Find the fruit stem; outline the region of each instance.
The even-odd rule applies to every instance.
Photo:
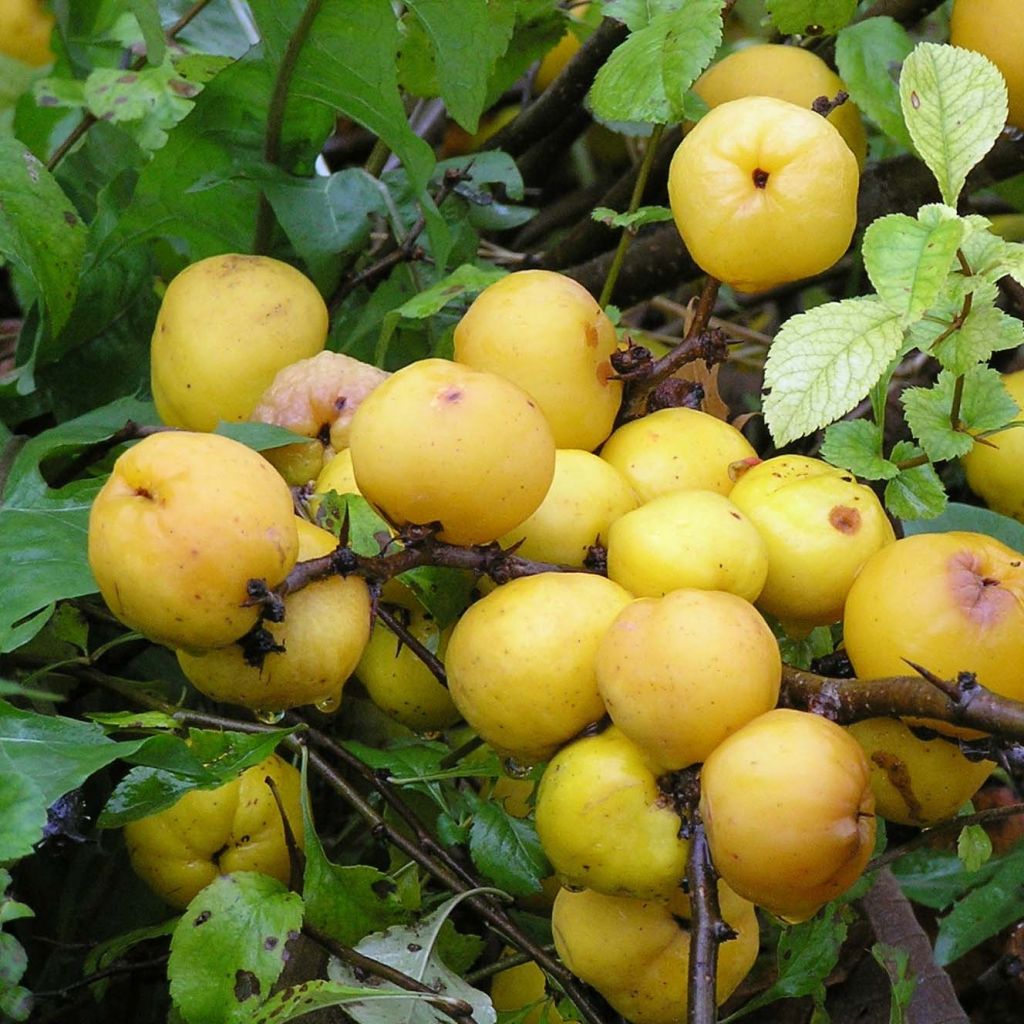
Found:
[[[630,214],[635,213],[641,203],[658,145],[665,128],[665,124],[659,124],[654,127],[646,146],[643,159],[639,168],[627,211]],[[603,307],[609,303],[624,260],[626,252],[636,230],[628,227],[623,229],[614,257],[603,286],[598,303]]]

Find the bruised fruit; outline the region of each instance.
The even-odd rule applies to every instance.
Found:
[[[850,590],[844,613],[844,644],[858,677],[866,679],[913,674],[910,661],[943,678],[954,679],[959,672],[974,672],[979,683],[1002,695],[1017,700],[1024,700],[1024,556],[986,534],[956,531],[908,536],[877,552],[865,565]]]

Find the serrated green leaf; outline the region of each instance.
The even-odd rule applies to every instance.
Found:
[[[1000,268],[1020,285],[1024,286],[1024,243],[1004,241],[1000,261]]]
[[[891,17],[875,17],[848,26],[839,32],[836,43],[836,59],[839,73],[854,103],[892,139],[911,150],[912,143],[902,116],[899,97],[898,70],[913,48],[913,42],[903,27]]]
[[[998,540],[1015,550],[1024,553],[1024,523],[982,507],[958,503],[950,503],[939,517],[926,521],[907,522],[904,526],[904,533],[965,531],[985,534]]]
[[[899,475],[887,483],[884,494],[884,503],[890,513],[901,520],[931,519],[941,515],[946,506],[947,500],[945,489],[933,465],[926,463],[900,471]],[[922,450],[910,442],[897,442],[889,456],[894,463],[910,461],[923,456]]]
[[[441,960],[437,948],[442,928],[457,905],[474,892],[494,890],[472,890],[449,899],[436,910],[416,924],[406,927],[392,927],[383,932],[368,936],[355,947],[357,951],[398,970],[446,996],[466,1000],[473,1008],[473,1015],[477,1024],[496,1024],[497,1016],[489,997],[469,985]],[[357,1004],[348,1006],[346,1011],[361,1024],[434,1024],[436,1013],[429,1005],[421,1002],[413,1003],[398,1001],[364,1007]],[[353,968],[333,958],[327,966],[329,980],[350,984],[356,980]]]
[[[402,574],[396,578],[411,590],[423,606],[432,616],[442,630],[455,622],[470,604],[476,581],[472,574],[457,569],[429,566],[422,566]]]
[[[1006,121],[1007,107],[1005,82],[995,65],[978,53],[950,46],[921,42],[905,60],[900,79],[901,106],[905,122],[918,153],[934,175],[945,203],[950,206],[956,205],[968,174],[993,146]]]
[[[662,206],[646,206],[638,208],[637,211],[618,213],[608,207],[597,207],[591,213],[592,219],[613,228],[635,230],[647,224],[665,222],[671,220],[673,215],[670,209]]]
[[[959,376],[947,370],[941,372],[935,385],[930,388],[917,387],[905,389],[901,398],[908,424],[924,450],[933,461],[941,461],[964,455],[974,446],[972,433],[998,429],[1012,421],[1019,411],[1017,405],[1007,391],[999,373],[988,366],[975,366],[962,375],[962,396],[959,409],[959,426],[953,427],[950,417]]]
[[[862,252],[866,271],[879,296],[892,311],[899,314],[905,325],[917,320],[937,299],[953,264],[963,231],[960,220],[946,220],[934,226],[928,226],[913,218],[902,214],[893,214],[875,220],[865,231]]]
[[[987,832],[981,825],[976,824],[963,827],[957,841],[957,855],[969,872],[976,872],[991,858],[993,850],[992,842]]]
[[[766,7],[778,31],[785,34],[832,34],[849,23],[857,6],[857,0],[766,0]]]
[[[512,817],[495,801],[475,801],[473,820],[469,839],[470,853],[474,863],[486,877],[514,896],[526,896],[541,891],[541,880],[551,873],[551,867],[542,849],[535,829],[531,822]]]
[[[661,124],[682,118],[684,96],[710,61],[721,42],[722,34],[721,4],[711,0],[684,0],[677,10],[660,10],[642,27],[632,33],[613,53],[598,73],[587,98],[595,115],[603,121],[634,122]]]
[[[720,1023],[727,1024],[741,1019],[755,1010],[784,998],[812,996],[816,1004],[824,1004],[825,980],[838,961],[839,952],[847,933],[847,927],[838,904],[829,904],[824,910],[809,921],[786,928],[781,933],[777,950],[778,977],[770,987]]]
[[[252,872],[242,872],[219,876],[193,899],[182,915],[172,937],[168,973],[172,999],[189,1024],[251,1024],[253,1012],[266,998],[289,958],[288,943],[301,928],[303,915],[302,899],[274,878]]]
[[[964,374],[977,364],[987,362],[994,352],[1015,348],[1024,343],[1024,323],[996,308],[982,303],[973,307],[961,326],[946,338],[930,347],[930,351],[946,370],[956,375]]]
[[[766,421],[775,443],[780,446],[822,427],[850,411],[867,393],[898,352],[903,338],[899,317],[874,296],[825,304],[790,318],[779,331],[769,351],[765,368],[765,384],[770,390],[763,403]]]
[[[631,32],[635,32],[646,26],[656,15],[673,10],[679,6],[678,0],[608,0],[602,6],[602,13],[607,17],[613,18],[624,23]]]
[[[950,964],[978,945],[1024,916],[1024,857],[1018,847],[1014,854],[994,863],[997,868],[985,883],[974,888],[959,900],[950,912],[940,922],[934,948],[936,962],[942,967]]]
[[[0,136],[0,255],[10,261],[30,282],[46,315],[46,330],[54,335],[66,324],[74,303],[87,234],[79,216],[52,175],[28,149],[14,138]]]
[[[783,662],[787,665],[803,670],[809,669],[814,660],[831,653],[836,648],[830,627],[824,626],[815,627],[808,635],[800,637],[792,637],[786,634],[781,624],[773,623],[773,630],[777,637]]]
[[[870,480],[891,479],[900,472],[892,462],[881,455],[881,437],[876,424],[860,419],[833,423],[827,428],[821,450],[821,457],[835,466],[849,470],[859,477]]]

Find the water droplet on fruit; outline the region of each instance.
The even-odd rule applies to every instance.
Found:
[[[284,718],[285,712],[281,710],[276,710],[258,709],[253,712],[257,720],[266,725],[275,725],[280,723]]]
[[[325,714],[334,714],[340,706],[341,698],[341,694],[335,694],[320,700],[315,703],[315,707],[318,712]]]

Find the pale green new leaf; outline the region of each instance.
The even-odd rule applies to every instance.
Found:
[[[775,444],[781,445],[819,429],[849,412],[867,393],[898,352],[903,339],[900,318],[879,299],[872,296],[825,304],[793,317],[784,324],[772,344],[765,366],[765,384],[770,390],[763,403],[765,418]]]
[[[820,456],[833,465],[850,471],[859,477],[870,480],[890,479],[898,475],[899,469],[890,461],[881,455],[881,437],[877,425],[867,420],[839,421],[828,426],[821,449]]]
[[[993,146],[1006,121],[1007,103],[1005,82],[996,67],[986,58],[974,52],[949,46],[922,42],[906,59],[900,79],[900,96],[904,119],[918,153],[936,178],[944,201],[951,206],[956,205],[968,174]]]
[[[1013,278],[1018,284],[1024,286],[1024,243],[1014,242],[1004,242],[1001,257],[1001,262],[1006,274]]]
[[[900,24],[890,17],[876,17],[845,27],[838,35],[836,43],[836,59],[839,73],[854,103],[892,139],[909,149],[913,146],[902,116],[900,105],[897,70],[913,48],[911,38]]]
[[[766,6],[774,24],[778,31],[785,34],[833,34],[849,23],[857,7],[857,0],[767,0]]]
[[[947,505],[947,496],[943,485],[933,465],[925,463],[901,471],[898,476],[888,482],[884,494],[884,503],[889,513],[902,520],[932,519],[942,514]],[[909,442],[901,441],[894,446],[890,456],[894,463],[907,462],[921,457],[924,453],[919,447]]]
[[[683,115],[685,94],[710,61],[722,40],[721,4],[712,0],[684,0],[679,9],[658,11],[646,25],[631,34],[613,53],[596,77],[588,97],[592,112],[603,121],[661,124],[680,119]]]
[[[976,872],[991,859],[993,851],[992,842],[986,830],[978,824],[963,826],[957,841],[957,855],[969,872]]]
[[[866,271],[879,296],[892,311],[899,314],[905,325],[916,320],[937,300],[953,263],[963,232],[961,221],[953,219],[930,226],[904,214],[892,214],[875,220],[867,229],[863,238],[862,252]]]
[[[960,328],[932,347],[931,351],[944,368],[955,374],[963,374],[976,365],[987,361],[994,352],[1015,348],[1024,343],[1024,322],[990,305],[975,305]]]
[[[670,208],[659,206],[644,206],[631,213],[627,212],[619,213],[607,207],[596,207],[591,213],[592,219],[613,228],[622,228],[634,230],[651,223],[665,222],[671,220],[673,216]]]
[[[878,964],[885,970],[890,982],[891,994],[889,1024],[904,1024],[911,999],[916,988],[916,977],[909,967],[909,955],[906,950],[876,942],[871,948],[870,952]]]

